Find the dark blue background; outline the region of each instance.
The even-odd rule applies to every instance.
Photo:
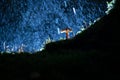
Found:
[[[4,45],[4,42],[6,46],[9,46],[9,49],[13,49],[13,51],[18,51],[19,47],[23,44],[25,45],[24,50],[25,51],[30,52],[39,51],[40,48],[44,46],[45,45],[43,45],[46,39],[50,38],[50,39],[55,41],[60,39],[61,38],[65,38],[65,34],[58,34],[58,28],[61,30],[67,27],[68,27],[72,28],[73,32],[71,34],[70,32],[70,37],[72,37],[80,30],[81,26],[85,26],[84,22],[88,23],[87,24],[91,21],[92,22],[96,19],[105,15],[105,11],[107,10],[107,6],[106,1],[109,1],[107,0],[1,0],[0,3],[0,51],[4,51],[3,43]],[[76,14],[74,14],[73,9],[74,7],[76,11]],[[67,5],[64,4],[66,3]]]

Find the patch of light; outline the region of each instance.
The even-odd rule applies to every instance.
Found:
[[[114,7],[114,3],[115,5],[116,0],[113,0],[110,2],[107,1],[107,11],[105,11],[106,14],[110,14],[109,13]]]
[[[73,6],[73,11],[76,16],[76,10]]]

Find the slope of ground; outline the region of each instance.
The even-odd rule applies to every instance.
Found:
[[[70,40],[63,41],[59,41],[55,43],[51,43],[47,45],[46,46],[44,51],[36,53],[37,54],[18,54],[14,55],[10,54],[1,54],[0,57],[0,80],[10,79],[15,80],[50,80],[48,79],[57,80],[71,80],[90,79],[94,79],[98,80],[105,79],[111,79],[116,80],[114,79],[119,79],[120,74],[118,73],[120,72],[119,67],[120,60],[119,53],[119,45],[120,47],[119,38],[119,28],[120,24],[119,24],[120,10],[120,6],[119,8],[120,1],[118,0],[117,0],[116,5],[116,7],[112,10],[110,14],[105,16],[99,21],[89,28],[82,33],[78,35],[74,38]]]
[[[101,18],[102,19],[96,22],[96,23],[86,30],[80,34],[76,36],[73,39],[64,41],[60,41],[57,43],[51,43],[47,45],[46,46],[46,51],[54,51],[63,49],[68,50],[66,49],[73,50],[82,50],[84,51],[93,49],[98,50],[104,50],[111,51],[111,49],[115,49],[115,48],[117,49],[118,48],[120,44],[120,40],[118,36],[119,36],[119,28],[120,24],[119,23],[120,21],[118,17],[120,17],[120,13],[119,13],[120,11],[118,6],[118,8],[116,7],[115,6],[114,10],[111,11],[111,13]],[[119,4],[119,3],[120,2],[116,3]]]

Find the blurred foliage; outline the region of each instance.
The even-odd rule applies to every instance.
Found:
[[[19,54],[17,53],[13,54],[9,54],[5,53],[0,54],[0,77],[1,79],[24,80],[50,80],[48,79],[57,80],[70,80],[91,79],[115,79],[119,79],[120,73],[119,75],[120,69],[119,71],[120,65],[120,55],[119,57],[120,49],[119,51],[120,46],[119,31],[120,21],[118,17],[120,17],[120,15],[118,11],[120,11],[120,5],[119,7],[120,0],[116,0],[118,1],[115,4],[115,8],[107,15],[103,17],[98,21],[93,24],[93,25],[76,36],[72,39],[59,41],[50,43],[47,44],[45,48],[42,52],[37,52],[33,54],[29,53],[23,53]]]
[[[74,34],[75,34],[80,30],[82,25],[84,26],[86,24],[83,22],[89,23],[89,21],[93,22],[96,19],[105,15],[106,7],[107,6],[105,2],[110,0],[107,0],[65,0],[50,0],[52,1],[46,0],[5,0],[1,0],[0,5],[0,51],[4,51],[3,44],[5,42],[6,42],[6,46],[10,46],[10,50],[15,47],[14,51],[18,51],[20,45],[22,44],[26,45],[24,49],[26,50],[24,51],[33,52],[38,51],[43,45],[45,41],[48,37],[49,36],[52,40],[56,41],[60,39],[60,37],[64,38],[66,36],[63,34],[58,34],[57,29],[58,28],[60,28],[60,30],[65,28],[68,27],[72,28]],[[76,15],[74,14],[73,9],[74,8],[76,12]],[[74,35],[70,34],[70,37],[74,37]],[[65,4],[66,2],[66,6]]]

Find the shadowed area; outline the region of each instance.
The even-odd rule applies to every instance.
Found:
[[[119,33],[120,19],[119,21],[120,13],[120,8],[119,3],[120,5],[120,0],[116,0],[115,7],[111,10],[109,14],[103,17],[98,21],[86,30],[74,37],[73,39],[60,41],[47,44],[45,48],[46,49],[41,52],[37,52],[36,54],[23,53],[19,54],[9,54],[3,53],[5,54],[0,54],[0,79],[25,80],[51,80],[49,79],[56,80],[71,80],[90,79],[95,79],[100,80],[104,79],[108,80],[109,79],[111,80],[120,79],[120,73],[119,75],[120,69],[120,55],[119,57],[120,49],[119,51],[120,44]]]

